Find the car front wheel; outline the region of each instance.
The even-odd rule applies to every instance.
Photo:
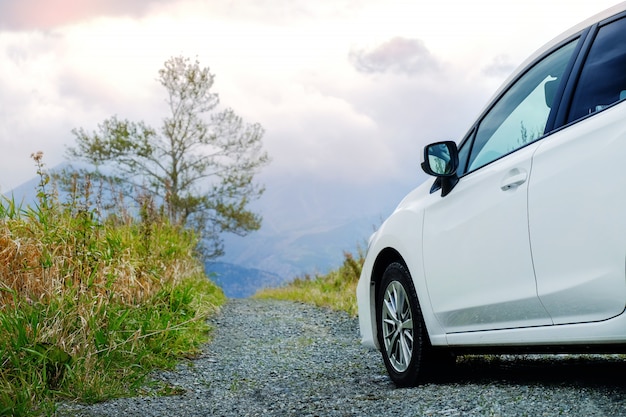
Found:
[[[422,381],[425,375],[426,359],[430,347],[416,293],[410,275],[404,266],[399,263],[392,263],[386,269],[383,275],[381,290],[378,295],[377,304],[378,338],[384,362],[390,377],[398,387],[414,385]]]

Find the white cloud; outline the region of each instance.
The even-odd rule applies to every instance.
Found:
[[[369,50],[361,49],[354,49],[350,52],[349,57],[351,62],[358,71],[369,73],[392,71],[397,73],[416,74],[431,73],[437,71],[440,65],[436,58],[429,51],[421,40],[417,39],[409,39],[401,37],[395,37]]]
[[[34,171],[27,158],[32,152],[43,149],[49,166],[61,162],[64,145],[72,142],[70,130],[76,126],[91,130],[102,120],[113,115],[158,125],[163,115],[164,92],[156,80],[158,68],[172,55],[196,56],[216,74],[215,89],[224,105],[231,107],[249,122],[260,122],[266,129],[265,141],[274,161],[267,170],[274,175],[292,175],[295,171],[340,180],[346,183],[391,179],[415,174],[420,149],[428,140],[459,139],[495,88],[513,67],[548,39],[604,6],[560,0],[536,2],[523,1],[470,3],[452,0],[428,3],[397,0],[339,0],[335,2],[313,2],[302,0],[214,0],[146,0],[139,2],[110,2],[90,0],[88,7],[69,14],[30,16],[5,2],[0,4],[0,28],[44,30],[0,33],[0,92],[3,103],[0,112],[0,190],[6,190],[31,177]],[[53,0],[45,5],[68,5],[75,0]],[[354,64],[370,72],[356,72]],[[24,8],[34,0],[23,1]]]
[[[61,26],[69,25],[98,16],[127,16],[140,17],[151,10],[153,6],[176,0],[135,0],[131,2],[126,0],[48,0],[44,1],[36,0],[22,0],[18,1],[0,1],[0,29],[24,31],[22,30],[46,30]]]
[[[493,58],[492,62],[483,68],[484,75],[490,76],[504,78],[511,74],[513,70],[518,66],[512,62],[508,55],[502,54],[503,55],[498,55]]]

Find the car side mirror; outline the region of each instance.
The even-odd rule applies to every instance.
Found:
[[[459,163],[458,149],[456,143],[452,141],[445,141],[429,144],[424,149],[424,160],[421,165],[422,169],[429,175],[437,177],[437,180],[431,189],[431,193],[441,188],[442,192],[442,197],[448,194],[458,182],[457,170]]]
[[[455,142],[451,141],[445,141],[427,145],[424,149],[424,162],[422,162],[422,168],[427,174],[438,177],[447,177],[456,175],[456,171],[459,163],[458,150]]]

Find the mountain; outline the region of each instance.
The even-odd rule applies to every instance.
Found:
[[[35,177],[15,188],[9,192],[3,193],[5,197],[11,199],[15,202],[17,206],[22,205],[22,206],[33,205],[37,200],[37,189],[40,183],[40,177]]]
[[[412,186],[398,184],[390,184],[354,186],[343,186],[339,183],[316,181],[312,179],[297,179],[292,177],[268,181],[266,193],[252,207],[263,215],[263,225],[261,229],[245,237],[225,236],[225,255],[219,261],[244,267],[262,270],[278,276],[283,283],[305,274],[326,273],[342,264],[344,251],[354,252],[359,247],[365,249],[370,235],[391,212]],[[237,280],[235,276],[224,274],[224,282],[229,279]]]
[[[370,184],[357,186],[334,181],[323,181],[312,178],[299,178],[295,176],[262,180],[266,186],[266,194],[252,204],[252,209],[264,216],[261,229],[246,236],[224,235],[225,255],[221,258],[206,264],[206,269],[222,287],[228,297],[247,297],[260,288],[279,285],[305,274],[326,273],[342,264],[344,251],[355,252],[359,246],[365,250],[368,237],[404,196],[416,184]],[[34,202],[39,179],[35,178],[6,194],[17,202],[24,201],[25,205]]]
[[[208,276],[217,284],[221,287],[226,295],[231,298],[246,298],[256,293],[259,289],[279,286],[283,280],[277,275],[264,271],[253,268],[247,268],[228,263],[220,262],[205,262],[205,269]]]

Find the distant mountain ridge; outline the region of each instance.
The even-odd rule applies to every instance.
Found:
[[[260,288],[277,286],[305,274],[326,273],[342,264],[344,251],[354,252],[359,245],[364,248],[370,235],[390,213],[403,196],[410,190],[411,186],[396,184],[363,185],[359,187],[343,185],[336,182],[294,177],[266,180],[266,193],[252,205],[252,209],[264,216],[261,229],[244,237],[224,235],[225,253],[223,257],[205,264],[207,273],[223,288],[227,296],[235,298],[248,297]],[[26,205],[35,203],[39,178],[34,178],[4,195]]]
[[[223,262],[205,262],[205,270],[210,279],[220,286],[228,297],[233,298],[246,298],[253,295],[260,289],[280,286],[285,281],[279,276],[268,272],[253,268],[247,268],[232,264]]]
[[[310,179],[282,178],[268,183],[266,192],[253,208],[263,215],[262,229],[245,237],[225,236],[225,255],[220,261],[244,267],[256,268],[277,275],[285,282],[305,274],[326,273],[342,264],[344,251],[355,252],[358,246],[365,249],[369,237],[395,207],[410,188],[400,185],[349,187],[327,182],[321,182]]]

